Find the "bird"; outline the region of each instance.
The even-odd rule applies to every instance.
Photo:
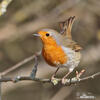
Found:
[[[66,68],[68,69],[68,73],[66,73],[63,77],[61,81],[63,85],[65,82],[65,80],[73,70],[77,67],[79,63],[81,58],[81,54],[80,52],[82,49],[82,47],[76,42],[72,39],[71,31],[73,23],[75,19],[75,16],[72,16],[70,17],[66,20],[62,22],[60,22],[60,29],[61,31],[59,32],[53,29],[48,28],[42,29],[37,32],[38,33],[33,35],[38,36],[39,36],[42,41],[43,46],[42,48],[42,52],[41,52],[43,57],[48,64],[53,67],[57,68],[55,72],[51,77],[51,80],[55,78],[57,71],[58,73],[59,68]]]

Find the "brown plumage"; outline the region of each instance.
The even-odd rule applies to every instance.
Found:
[[[63,45],[67,46],[68,47],[72,48],[72,50],[74,50],[78,52],[79,51],[83,48],[74,41],[72,39],[71,31],[73,23],[74,23],[75,17],[75,16],[72,17],[70,17],[66,20],[62,22],[60,22],[60,27],[61,31],[60,34],[62,34],[62,38],[63,37],[65,41],[62,41]]]
[[[55,75],[59,68],[63,68],[64,67],[68,68],[69,72],[62,78],[62,83],[64,83],[64,79],[72,72],[75,67],[77,67],[80,61],[81,56],[80,51],[82,49],[80,45],[79,45],[74,41],[72,40],[71,31],[72,27],[75,17],[74,15],[73,17],[71,17],[65,21],[60,23],[61,32],[59,33],[56,31],[52,29],[42,29],[42,30],[38,32],[38,34],[40,37],[42,41],[43,45],[42,54],[45,60],[49,65],[57,67],[57,70],[53,75],[51,79],[54,78]]]

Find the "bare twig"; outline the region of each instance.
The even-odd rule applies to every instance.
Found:
[[[66,79],[66,81],[65,85],[68,86],[72,84],[80,83],[86,81],[90,79],[93,79],[99,76],[100,76],[100,72],[98,72],[94,74],[80,79],[78,79],[75,77],[70,79]],[[24,76],[20,77],[22,76],[17,76],[17,78],[18,80],[19,78],[18,82],[21,81],[33,81],[45,83],[52,83],[51,79],[47,79],[37,78],[32,79],[31,77]],[[15,82],[15,80],[16,78],[4,77],[0,79],[0,82]],[[57,80],[60,84],[61,83],[61,79],[56,79],[56,82]]]
[[[37,69],[38,63],[37,54],[35,57],[35,62],[34,66],[30,75],[30,76],[33,80],[36,76]]]
[[[37,52],[36,55],[34,54],[28,58],[27,58],[13,66],[1,73],[0,74],[2,76],[3,76],[14,70],[27,63],[33,59],[36,57],[34,56],[38,56],[42,53],[41,52]]]

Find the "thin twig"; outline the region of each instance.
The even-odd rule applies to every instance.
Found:
[[[3,76],[14,70],[27,63],[35,58],[35,56],[39,56],[41,53],[42,52],[37,52],[36,55],[34,54],[31,56],[25,59],[13,66],[3,72],[0,73],[0,76]]]
[[[67,79],[65,84],[63,85],[69,86],[69,85],[78,83],[89,80],[89,79],[93,79],[99,76],[100,76],[100,72],[98,72],[94,74],[80,79],[79,80],[75,77],[71,79]],[[31,77],[23,76],[22,77],[20,76],[16,77],[19,79],[17,82],[24,81],[33,81],[45,83],[52,83],[51,79],[47,79],[37,78],[32,79]],[[14,81],[16,78],[5,77],[4,79],[4,77],[0,79],[0,82],[16,82]],[[56,81],[59,81],[57,82],[61,83],[61,79],[56,79]]]
[[[38,61],[37,54],[34,59],[35,59],[35,61],[32,71],[30,75],[30,76],[33,80],[36,76],[37,69],[38,63]]]

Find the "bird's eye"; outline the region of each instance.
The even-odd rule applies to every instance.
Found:
[[[49,36],[51,35],[48,33],[46,33],[47,38]]]

